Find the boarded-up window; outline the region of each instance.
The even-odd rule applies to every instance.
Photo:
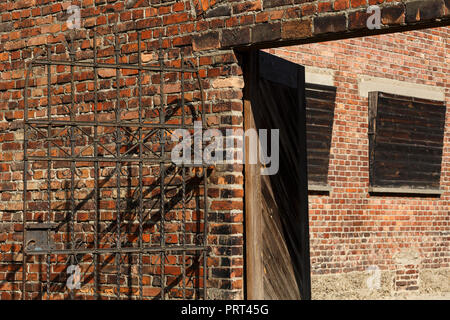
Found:
[[[307,83],[305,88],[306,102],[307,145],[307,156],[308,178],[308,183],[312,189],[318,186],[327,186],[328,169],[330,150],[334,113],[336,93],[336,88],[328,86]]]
[[[391,188],[399,190],[418,189],[439,190],[446,108],[444,102],[439,101],[427,100],[378,92],[369,92],[369,135],[370,185],[373,191]]]

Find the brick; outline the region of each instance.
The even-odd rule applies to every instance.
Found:
[[[239,209],[243,209],[243,203],[240,201],[212,201],[211,206],[211,210],[228,210]]]
[[[136,21],[136,27],[137,29],[152,28],[158,26],[160,26],[162,23],[162,19],[159,17],[155,17],[153,18]]]
[[[228,278],[230,276],[231,270],[232,269],[226,268],[213,268],[212,270],[212,274],[214,277],[221,278]]]
[[[239,16],[239,24],[242,26],[254,24],[254,15],[243,15]]]
[[[350,0],[351,2],[351,6],[352,8],[356,8],[361,6],[365,6],[367,4],[367,0]]]
[[[173,7],[173,11],[176,12],[182,11],[186,8],[185,7],[183,2],[178,2],[174,4]]]
[[[103,69],[99,69],[98,72],[99,77],[104,78],[108,78],[117,76],[116,75],[116,70],[114,69],[107,69],[101,68]]]
[[[9,54],[7,52],[3,52],[1,53],[0,54],[0,61],[8,61],[9,59]]]
[[[36,0],[20,0],[15,3],[14,4],[14,8],[17,9],[21,9],[31,7],[35,5],[36,4]]]
[[[234,15],[235,14],[239,14],[244,12],[248,13],[248,12],[261,10],[261,1],[259,0],[255,0],[253,1],[246,1],[233,5],[232,10]]]
[[[222,78],[215,79],[212,83],[212,87],[215,88],[225,88],[229,87],[234,88],[238,88],[242,89],[244,86],[244,82],[242,78],[238,77],[228,77],[230,78],[226,78],[220,79]]]
[[[0,23],[0,32],[9,32],[13,30],[14,28],[14,26],[12,22],[2,22],[4,23]]]
[[[222,31],[222,39],[221,43],[222,47],[238,46],[241,45],[249,44],[251,40],[250,39],[250,28],[237,28],[233,29],[226,29]]]
[[[420,0],[422,1],[406,2],[406,22],[411,22],[431,20],[439,18],[443,16],[445,12],[445,6],[443,0]]]
[[[383,7],[381,11],[381,20],[383,25],[389,25],[400,24],[404,23],[405,19],[405,15],[404,6],[402,5],[396,5],[398,6]]]
[[[28,44],[29,46],[40,45],[47,43],[47,36],[43,35],[40,36],[31,38],[28,42]]]
[[[197,14],[199,15],[203,13],[208,10],[210,6],[209,1],[210,0],[193,0],[193,3]]]
[[[330,2],[319,2],[318,5],[318,12],[327,12],[332,11],[332,6]]]
[[[179,37],[173,38],[172,44],[174,45],[172,46],[183,46],[190,45],[192,42],[192,37],[190,36],[182,36],[184,37]]]
[[[293,4],[293,0],[262,0],[263,2],[263,6],[265,9],[268,8],[280,7],[281,6],[289,5]]]
[[[268,20],[268,18],[269,16],[267,12],[260,12],[255,15],[255,23],[260,23],[269,21]]]
[[[302,16],[306,16],[313,15],[316,11],[316,5],[314,4],[306,4],[304,7],[303,5],[301,9],[302,11]]]
[[[366,29],[367,29],[367,19],[371,16],[365,10],[361,11],[358,11],[350,13],[348,17],[348,26],[349,30]]]
[[[417,290],[420,288],[417,286],[409,286],[405,288],[407,289],[405,290]]]
[[[316,17],[314,19],[314,35],[328,33],[341,32],[346,30],[346,17],[343,13],[338,15],[331,15]]]
[[[222,5],[224,6],[219,6],[214,8],[210,10],[205,14],[205,18],[221,17],[226,16],[230,16],[231,14],[231,7],[226,5]]]
[[[219,48],[220,45],[219,40],[219,33],[216,31],[212,31],[214,32],[210,32],[200,35],[194,36],[193,41],[193,47],[194,51],[206,50]]]
[[[6,43],[4,48],[9,51],[14,50],[20,49],[25,47],[26,46],[26,42],[25,40],[21,40],[19,41],[10,41]]]
[[[291,39],[295,38],[298,39],[305,38],[311,36],[312,32],[311,20],[303,20],[299,21],[295,20],[297,21],[291,21],[283,23],[282,28],[282,38],[285,39]]]
[[[178,14],[173,14],[168,16],[164,16],[163,21],[163,22],[165,25],[176,24],[188,21],[188,13],[176,13]]]
[[[252,27],[251,32],[252,42],[254,43],[258,43],[271,41],[280,39],[281,37],[281,24],[279,23],[274,23],[272,24],[268,23],[266,24],[262,24]]]
[[[341,10],[348,9],[349,7],[349,1],[351,0],[336,0],[334,3],[334,10]]]
[[[301,10],[300,8],[292,7],[290,8],[286,8],[288,9],[281,11],[285,13],[284,14],[282,17],[283,18],[287,19],[285,20],[292,19],[300,19],[301,17]]]

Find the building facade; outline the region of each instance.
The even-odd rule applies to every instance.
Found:
[[[318,195],[309,193],[309,203],[313,297],[320,298],[394,297],[410,291],[415,294],[423,293],[448,294],[448,260],[449,244],[448,231],[449,205],[447,192],[448,184],[448,137],[449,73],[448,28],[438,28],[394,34],[335,41],[268,50],[269,52],[299,64],[306,66],[306,82],[336,87],[336,94],[328,173],[328,190]],[[396,193],[395,189],[388,193],[371,193],[369,178],[369,109],[368,91],[382,91],[388,93],[443,101],[446,106],[442,159],[439,189],[443,192],[434,195],[420,194]],[[380,290],[370,290],[366,282],[380,270]]]

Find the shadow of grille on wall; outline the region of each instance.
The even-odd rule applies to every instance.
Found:
[[[196,167],[175,164],[169,159],[173,144],[171,134],[177,127],[193,131],[195,121],[201,121],[205,129],[205,113],[202,84],[193,60],[184,57],[183,48],[178,53],[178,57],[167,59],[160,38],[158,51],[147,51],[139,33],[134,34],[138,52],[123,55],[123,40],[132,36],[118,33],[100,37],[93,30],[87,46],[75,50],[75,40],[46,47],[37,54],[29,64],[26,79],[24,97],[24,186],[22,299],[159,299],[176,298],[199,299],[207,297],[207,216],[207,167],[203,164]]]

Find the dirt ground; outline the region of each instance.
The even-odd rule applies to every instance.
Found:
[[[391,271],[382,271],[380,277],[380,286],[376,289],[370,289],[367,285],[367,280],[369,276],[367,272],[353,272],[345,274],[317,275],[313,275],[311,280],[312,288],[312,299],[315,300],[450,300],[450,269],[432,269],[430,270],[421,270],[419,275],[418,290],[410,291],[399,291],[394,288],[394,280],[395,272]]]

